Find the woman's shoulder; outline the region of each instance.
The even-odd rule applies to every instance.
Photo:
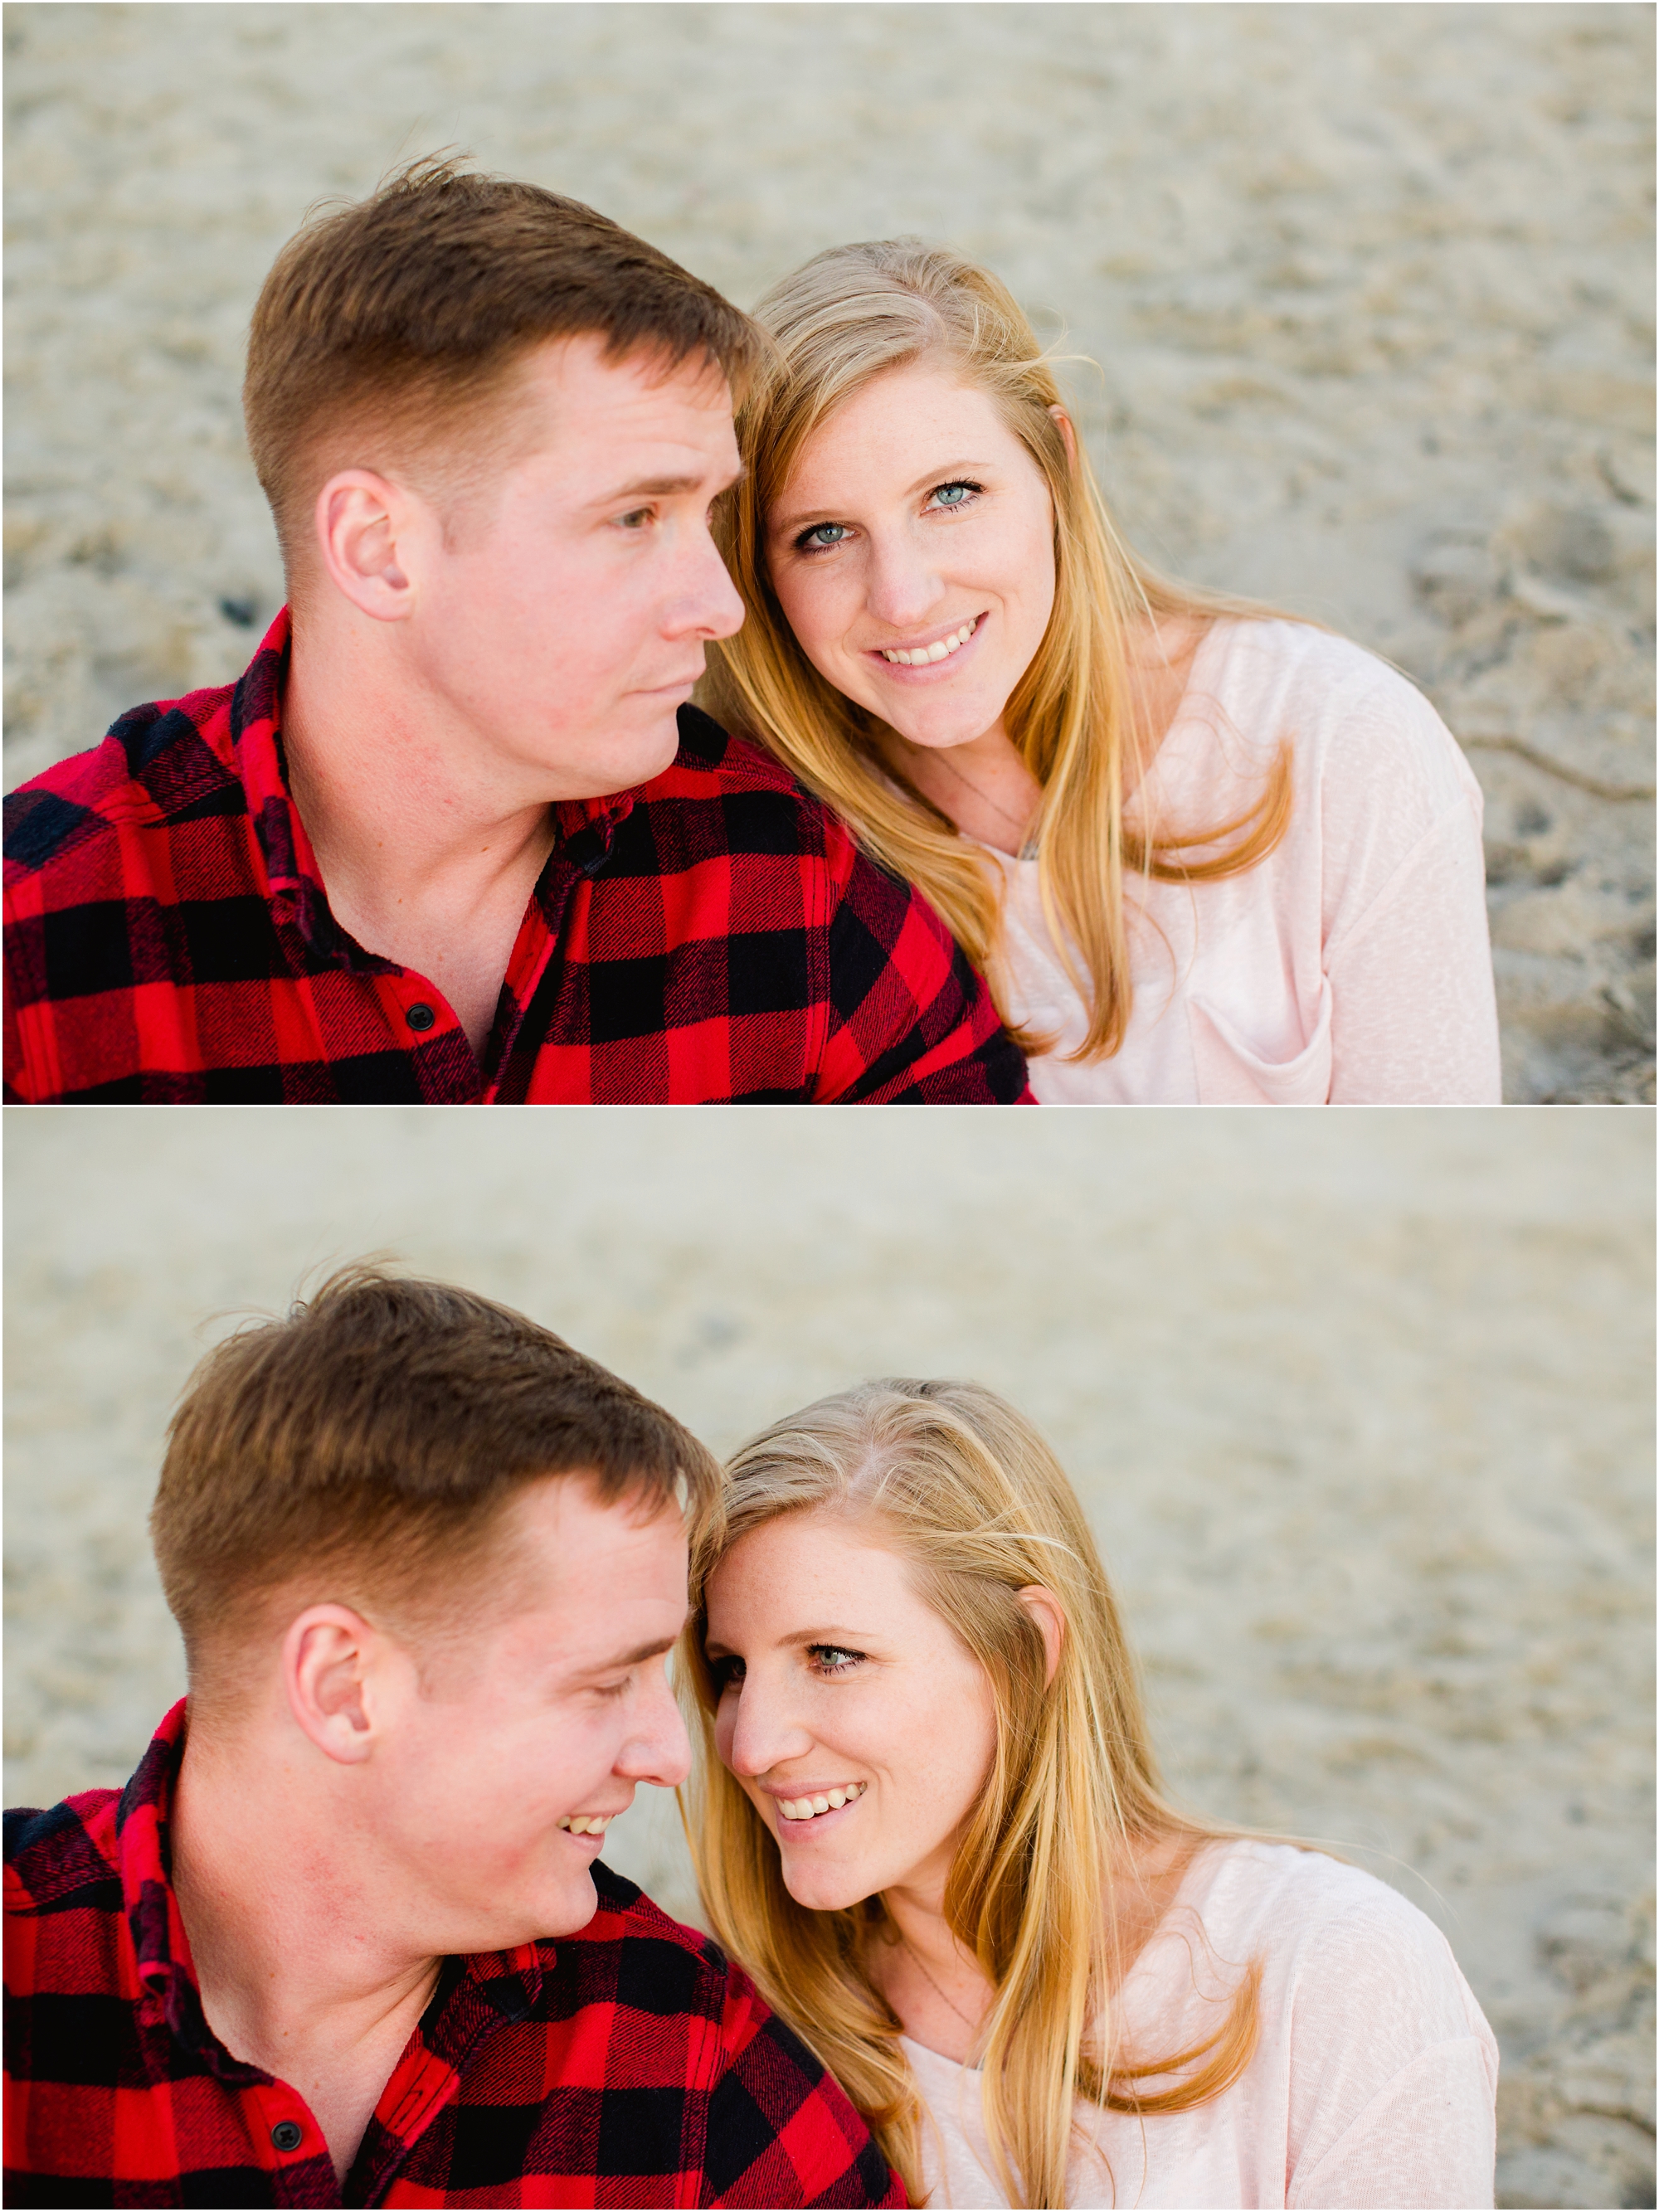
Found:
[[[1182,1895],[1201,1918],[1208,1946],[1231,1959],[1260,1958],[1273,1978],[1295,1987],[1302,2008],[1368,2008],[1368,2002],[1403,2009],[1445,2036],[1490,2033],[1442,1930],[1419,1907],[1377,1877],[1320,1851],[1249,1839],[1231,1839],[1208,1847]]]
[[[1237,685],[1269,686],[1294,696],[1338,696],[1345,704],[1365,701],[1397,710],[1431,708],[1420,689],[1395,665],[1354,640],[1318,624],[1289,617],[1226,616],[1217,619],[1205,635],[1195,666],[1207,674],[1219,669]]]
[[[1195,663],[1188,698],[1195,706],[1212,699],[1231,723],[1267,738],[1281,738],[1393,775],[1403,758],[1434,764],[1474,781],[1461,750],[1432,702],[1407,674],[1348,637],[1293,620],[1227,618],[1213,624]]]
[[[1207,1908],[1224,1904],[1231,1910],[1279,1913],[1289,1908],[1312,1918],[1358,1912],[1387,1917],[1399,1911],[1431,1927],[1432,1923],[1395,1889],[1372,1875],[1323,1850],[1247,1836],[1216,1838],[1201,1848],[1182,1893],[1184,1899],[1200,1893]]]
[[[1457,742],[1431,702],[1406,674],[1350,639],[1291,620],[1229,618],[1216,622],[1198,653],[1182,719],[1208,725],[1226,758],[1240,739],[1257,768],[1288,743],[1297,792],[1316,802],[1328,842],[1371,835],[1381,814],[1408,837],[1467,809],[1478,824],[1481,805],[1480,787]]]

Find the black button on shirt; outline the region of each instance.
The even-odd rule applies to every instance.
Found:
[[[298,2147],[303,2138],[303,2128],[294,2120],[283,2120],[275,2124],[270,2130],[270,2139],[275,2148],[283,2152],[291,2151]]]
[[[408,1028],[418,1033],[423,1033],[431,1030],[436,1024],[437,1017],[434,1008],[423,1002],[417,1002],[405,1010],[405,1019]]]

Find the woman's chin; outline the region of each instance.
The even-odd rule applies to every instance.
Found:
[[[987,696],[978,685],[957,696],[939,686],[931,697],[923,694],[899,695],[898,687],[881,684],[848,694],[908,744],[930,750],[942,750],[975,743],[1000,722],[1008,696]]]
[[[908,745],[917,745],[924,752],[950,752],[957,745],[971,745],[998,721],[998,715],[977,705],[964,710],[954,710],[947,714],[908,714],[900,722],[887,716],[887,728],[896,731]]]
[[[785,1886],[793,1899],[806,1910],[823,1911],[842,1910],[859,1903],[874,1893],[869,1886],[859,1883],[855,1878],[832,1874],[828,1870],[789,1869],[786,1865],[783,1876]]]

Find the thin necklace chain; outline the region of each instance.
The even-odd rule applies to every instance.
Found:
[[[932,1989],[971,2033],[977,2034],[978,2026],[949,1996],[936,1981],[918,1953],[901,1931],[899,1940]]]
[[[988,806],[1011,829],[1024,837],[1029,830],[1030,816],[1021,819],[1008,811],[984,788],[957,769],[941,749],[937,755],[939,764],[957,783]]]

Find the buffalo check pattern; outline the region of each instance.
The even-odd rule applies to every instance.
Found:
[[[206,2024],[168,1872],[166,1814],[185,1731],[183,1702],[167,1717],[125,1791],[99,1790],[6,1817],[5,2202],[9,2206],[902,2206],[903,2194],[840,2088],[711,1942],[662,1915],[635,1887],[596,1864],[599,1913],[578,1936],[444,1963],[433,1998],[390,2079],[342,2190],[314,2118],[295,2090],[232,2057]]]
[[[926,902],[860,853],[845,828],[770,758],[689,707],[681,710],[678,758],[660,777],[620,796],[555,807],[558,839],[523,917],[482,1060],[434,985],[356,944],[331,914],[316,861],[286,781],[279,723],[290,631],[284,609],[238,684],[125,714],[98,747],[50,769],[7,799],[5,814],[5,1095],[16,1101],[174,1103],[866,1102],[1000,1103],[1024,1096],[1024,1068],[980,981]]]

